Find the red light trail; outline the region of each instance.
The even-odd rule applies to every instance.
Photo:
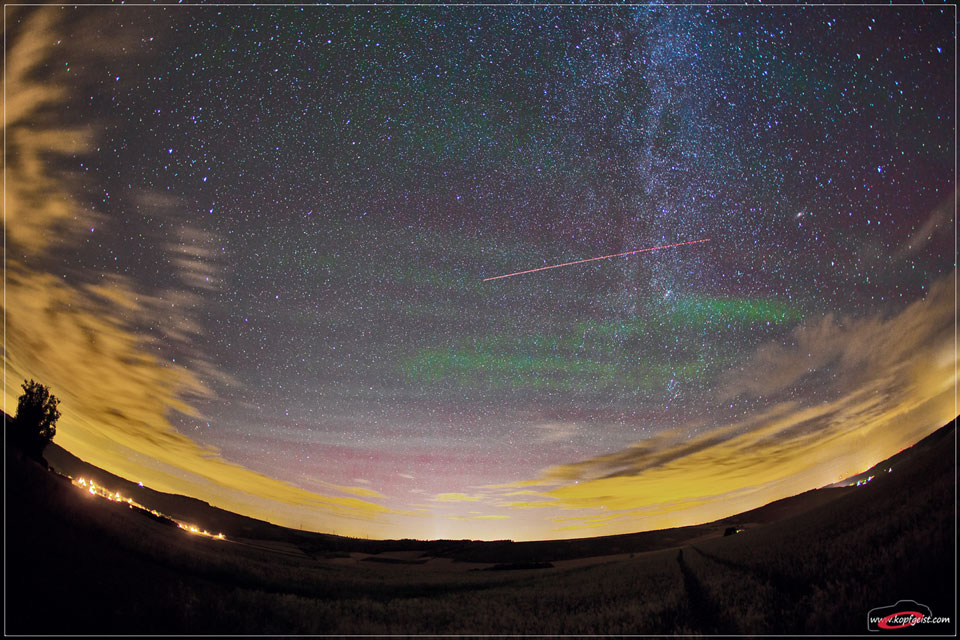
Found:
[[[703,239],[641,249],[603,256],[573,261],[560,264],[531,269],[482,279],[483,282],[515,276],[540,271],[578,264],[639,253],[688,245],[710,241],[709,237],[708,239]]]

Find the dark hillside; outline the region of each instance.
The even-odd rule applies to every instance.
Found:
[[[860,487],[811,492],[717,523],[666,531],[557,542],[362,541],[266,526],[273,538],[213,540],[192,535],[116,503],[96,498],[33,460],[6,451],[6,633],[95,634],[215,633],[222,634],[576,634],[864,634],[869,609],[913,599],[952,621],[916,627],[909,631],[949,635],[955,631],[955,427],[951,423],[902,455],[892,471]],[[740,535],[722,536],[726,522],[752,523]],[[644,546],[661,549],[614,557],[609,554]],[[342,552],[316,552],[323,546],[342,546]]]
[[[747,525],[775,521],[833,499],[852,489],[846,488],[816,490],[778,501],[757,509],[712,523],[657,531],[554,541],[533,541],[529,542],[452,540],[430,541],[396,540],[366,540],[291,529],[227,511],[210,505],[206,502],[185,496],[160,492],[127,480],[86,463],[55,444],[51,444],[44,455],[51,467],[61,473],[93,480],[100,486],[107,487],[172,517],[194,523],[207,530],[227,533],[230,537],[292,543],[308,554],[351,551],[371,553],[420,550],[426,555],[449,558],[464,562],[506,563],[524,561],[549,561],[650,551],[675,546],[706,536],[721,535],[724,528],[733,524]]]

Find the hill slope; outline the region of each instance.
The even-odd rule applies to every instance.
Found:
[[[693,538],[682,529],[595,539],[531,543],[475,543],[451,541],[359,541],[286,530],[288,539],[218,541],[196,537],[139,515],[119,504],[96,499],[38,464],[7,451],[6,624],[8,633],[406,633],[686,634],[865,633],[867,611],[905,598],[920,602],[953,622],[912,630],[952,634],[955,630],[955,427],[951,423],[900,458],[895,471],[861,487],[820,493],[780,502],[737,517],[752,523],[785,516],[728,538],[716,533]],[[629,545],[677,545],[628,557],[568,560],[562,558],[603,556]],[[471,571],[488,568],[495,557],[513,571]],[[319,547],[342,544],[349,553],[318,552]],[[452,561],[477,560],[487,555],[486,565]]]
[[[463,540],[420,541],[402,540],[366,540],[291,529],[217,508],[203,501],[185,496],[160,492],[137,484],[89,464],[53,443],[45,451],[45,457],[52,468],[63,474],[95,480],[98,485],[117,491],[178,520],[194,523],[210,531],[225,532],[229,537],[291,543],[308,553],[351,552],[379,553],[419,549],[425,554],[463,561],[496,563],[530,561],[551,561],[593,556],[643,552],[675,546],[701,538],[721,535],[728,527],[745,528],[786,519],[818,507],[857,489],[855,480],[880,474],[890,467],[898,467],[925,453],[942,446],[952,437],[954,423],[949,423],[923,440],[855,477],[820,489],[812,490],[710,523],[670,529],[607,536],[550,541],[514,542],[505,540],[487,542]]]

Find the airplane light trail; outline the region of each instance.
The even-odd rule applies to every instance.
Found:
[[[578,264],[639,253],[705,242],[711,241],[709,238],[698,240],[634,250],[621,253],[592,258],[573,261],[560,264],[542,267],[483,279],[483,282],[515,276],[529,273],[551,269]]]

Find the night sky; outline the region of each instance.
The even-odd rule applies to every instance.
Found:
[[[370,537],[547,538],[608,534],[697,523],[725,516],[855,474],[933,431],[955,415],[955,7],[248,7],[150,7],[6,8],[5,405],[11,414],[24,377],[44,381],[63,402],[56,442],[82,458],[132,480],[290,526]],[[704,239],[708,241],[483,282],[484,278],[571,261]]]

